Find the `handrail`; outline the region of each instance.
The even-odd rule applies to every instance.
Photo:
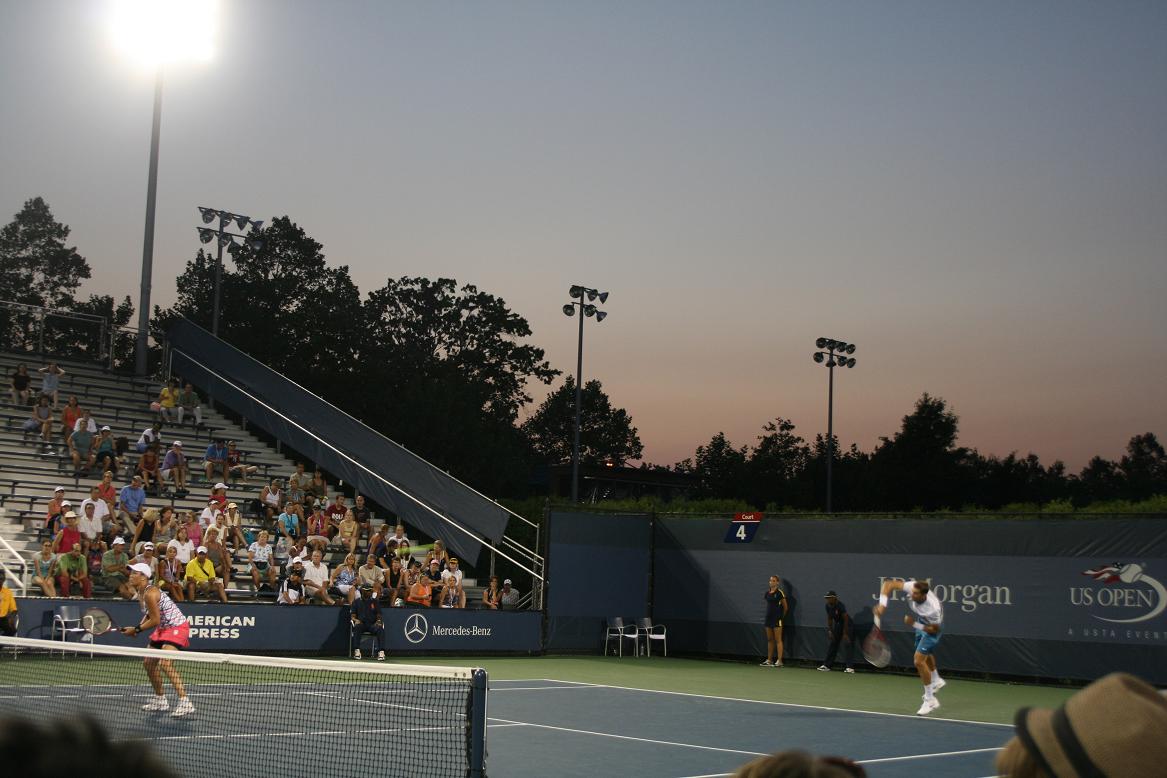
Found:
[[[275,414],[285,422],[311,437],[372,477],[395,491],[435,517],[484,546],[490,547],[490,543],[415,497],[397,485],[367,467],[299,423],[265,402],[234,382],[227,379],[218,371],[211,368],[181,349],[174,350],[196,365],[219,379],[267,410]],[[538,580],[543,581],[544,576],[499,550],[498,553]]]
[[[28,564],[14,547],[5,539],[3,535],[0,535],[0,545],[19,561],[21,568],[18,575],[11,576],[15,583],[23,592],[27,591],[25,583],[23,579],[25,571],[29,568]],[[4,561],[0,558],[0,569],[3,569],[7,575],[12,575],[12,571]]]

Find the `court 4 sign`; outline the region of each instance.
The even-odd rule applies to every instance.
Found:
[[[750,543],[754,538],[763,515],[760,511],[752,513],[736,513],[724,539],[725,543]]]
[[[1145,567],[1141,564],[1116,562],[1081,571],[1081,575],[1093,578],[1093,584],[1069,587],[1070,604],[1079,607],[1087,608],[1090,616],[1096,620],[1116,624],[1133,624],[1150,621],[1167,610],[1167,588],[1157,579],[1147,574]]]

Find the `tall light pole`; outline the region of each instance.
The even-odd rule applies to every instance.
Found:
[[[236,244],[236,239],[246,244],[253,250],[260,250],[263,245],[263,240],[257,236],[239,234],[226,232],[225,229],[233,220],[239,230],[249,229],[255,231],[261,229],[263,220],[251,220],[248,216],[200,206],[199,210],[204,224],[210,224],[218,219],[218,229],[203,227],[197,228],[201,243],[208,243],[217,238],[218,245],[213,287],[212,334],[217,338],[220,316],[221,284],[221,275],[223,263],[223,251],[225,247],[233,257],[242,243]]]
[[[836,366],[852,368],[856,365],[856,360],[848,356],[856,351],[856,345],[821,337],[816,340],[816,348],[821,349],[813,354],[813,358],[816,363],[825,364],[829,371],[828,414],[826,481],[826,513],[832,513],[832,469],[834,454],[833,421],[833,371]]]
[[[136,374],[145,376],[147,369],[151,286],[160,137],[163,69],[166,64],[184,60],[208,60],[212,56],[217,4],[214,0],[170,0],[166,3],[149,0],[118,0],[111,4],[109,30],[113,44],[129,57],[147,65],[153,73],[155,82],[145,221],[136,349]]]
[[[609,293],[573,284],[568,291],[573,301],[563,306],[563,313],[567,316],[574,316],[578,307],[578,339],[575,408],[574,436],[572,462],[572,503],[579,502],[579,469],[582,389],[582,360],[584,321],[585,317],[595,317],[597,322],[602,322],[608,313],[599,310],[593,303],[598,298],[601,304],[606,303]],[[583,301],[586,295],[587,302]]]

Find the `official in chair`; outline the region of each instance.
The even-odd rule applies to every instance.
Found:
[[[360,642],[363,634],[372,633],[374,640],[374,649],[378,660],[382,661],[386,658],[384,648],[384,627],[381,614],[381,605],[379,600],[375,595],[373,587],[366,585],[362,585],[359,590],[359,596],[353,602],[351,606],[351,643],[354,659],[361,659]]]

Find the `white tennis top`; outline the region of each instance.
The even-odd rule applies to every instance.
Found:
[[[908,606],[916,615],[919,622],[924,625],[934,624],[939,625],[943,620],[943,609],[942,604],[936,596],[933,591],[929,590],[923,603],[918,603],[909,597],[907,601]],[[916,582],[915,580],[908,580],[903,583],[903,591],[910,595]]]

